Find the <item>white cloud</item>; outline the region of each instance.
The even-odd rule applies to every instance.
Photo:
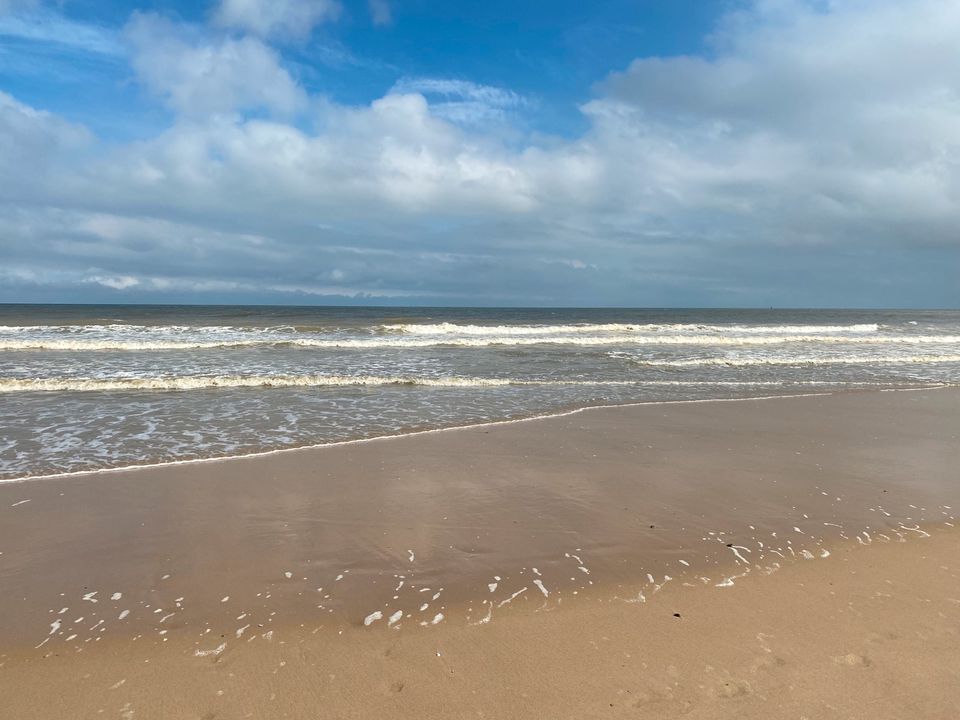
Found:
[[[9,5],[5,13],[3,0],[0,0],[0,37],[10,37],[40,43],[64,46],[80,51],[108,56],[120,56],[124,54],[123,46],[118,40],[114,31],[95,25],[71,20],[58,13],[33,9],[37,3],[22,2]]]
[[[82,127],[72,124],[53,114],[35,109],[20,102],[0,90],[0,197],[10,202],[26,199],[53,202],[57,202],[57,187],[63,178],[63,171],[72,173],[90,157],[86,153],[94,143],[93,136]]]
[[[80,126],[67,122],[55,114],[33,108],[17,100],[7,93],[0,91],[0,127],[4,128],[0,135],[0,145],[7,153],[22,152],[25,158],[36,158],[38,154],[46,153],[53,154],[86,144],[91,138],[88,132]],[[15,161],[13,155],[3,155],[9,164]]]
[[[221,0],[214,16],[215,22],[224,27],[245,31],[264,37],[282,37],[303,38],[309,35],[314,27],[322,22],[335,19],[339,16],[341,9],[340,3],[335,0]]]
[[[414,218],[430,212],[442,215],[480,215],[492,212],[524,212],[535,206],[528,177],[512,155],[491,141],[476,138],[431,114],[423,96],[391,94],[361,109],[326,105],[317,121],[324,132],[310,133],[282,122],[221,116],[179,123],[158,138],[117,153],[87,169],[100,179],[97,186],[114,206],[125,201],[140,207],[175,208],[216,221],[226,217],[318,225],[374,219],[387,221],[398,213]]]
[[[116,290],[124,290],[139,285],[140,281],[136,277],[128,276],[113,276],[93,275],[84,279],[84,282],[94,283],[102,286]]]
[[[482,85],[463,80],[440,78],[418,78],[406,77],[397,81],[390,92],[396,94],[420,94],[428,100],[431,111],[434,115],[459,124],[477,126],[508,120],[510,114],[526,106],[527,102],[522,96],[505,89]]]
[[[14,282],[73,282],[85,277],[140,278],[146,266],[155,280],[127,288],[217,288],[248,292],[366,292],[399,297],[478,298],[508,302],[598,302],[663,304],[683,288],[683,302],[763,302],[787,292],[795,304],[864,301],[897,303],[889,283],[902,284],[903,296],[947,304],[959,302],[956,278],[943,271],[960,246],[960,59],[951,40],[960,36],[960,6],[934,1],[850,0],[832,3],[762,2],[725,20],[714,36],[711,58],[642,58],[608,79],[582,110],[590,128],[580,137],[518,140],[511,119],[529,106],[519,94],[458,80],[407,78],[369,106],[347,107],[303,95],[274,54],[256,39],[212,38],[148,15],[135,17],[129,31],[142,81],[180,113],[175,123],[157,138],[111,148],[97,145],[84,130],[0,94],[0,195],[17,206],[0,206],[0,234],[8,251],[7,276]],[[297,126],[276,118],[252,119],[230,111],[257,107],[284,113],[308,106]]]
[[[134,14],[124,33],[134,50],[132,63],[142,83],[152,92],[180,113],[191,115],[232,112],[236,110],[262,108],[288,114],[302,108],[306,102],[305,94],[281,65],[277,53],[257,39],[249,37],[212,39],[152,14]]]
[[[846,236],[850,220],[935,222],[957,217],[960,210],[960,122],[960,55],[954,50],[960,31],[960,5],[935,1],[909,2],[851,0],[829,4],[764,0],[750,11],[731,15],[713,38],[719,54],[713,59],[690,58],[640,59],[604,84],[608,95],[587,107],[589,112],[606,116],[624,132],[635,133],[639,144],[655,146],[658,160],[670,164],[659,173],[681,200],[700,206],[709,202],[743,215],[789,226],[819,226],[824,235]]]

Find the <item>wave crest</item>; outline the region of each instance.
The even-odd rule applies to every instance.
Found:
[[[800,385],[832,386],[851,384],[843,381],[764,381],[648,380],[641,379],[621,380],[570,380],[457,377],[354,376],[314,375],[228,375],[224,376],[167,376],[136,378],[74,378],[68,377],[0,379],[0,393],[31,392],[97,392],[120,391],[183,391],[228,388],[284,388],[307,387],[394,386],[414,386],[448,388],[472,388],[518,386],[673,386],[782,387]]]
[[[625,334],[679,332],[730,334],[813,335],[828,333],[874,333],[879,331],[879,325],[875,323],[843,325],[764,325],[755,326],[737,325],[682,324],[626,324],[622,323],[543,325],[500,325],[492,326],[468,324],[444,323],[435,324],[415,323],[381,325],[386,332],[410,335],[431,335],[490,336],[499,337],[573,335],[582,334]]]
[[[813,366],[845,364],[855,365],[866,364],[935,364],[960,362],[960,354],[939,354],[937,355],[912,355],[865,356],[859,355],[811,357],[741,358],[725,358],[721,357],[667,360],[646,360],[632,356],[626,358],[635,364],[650,367],[693,367],[716,366],[737,367],[760,366],[794,366],[798,365]],[[627,354],[611,353],[611,356],[623,357]]]
[[[48,338],[0,340],[0,351],[148,351],[264,347],[268,346],[331,349],[421,348],[450,346],[467,348],[499,346],[566,345],[591,346],[626,345],[653,345],[749,346],[794,344],[911,345],[944,344],[960,344],[960,335],[895,336],[781,335],[716,336],[706,335],[642,335],[617,334],[613,335],[554,336],[422,337],[320,339],[316,338],[281,338],[201,340],[65,339]]]

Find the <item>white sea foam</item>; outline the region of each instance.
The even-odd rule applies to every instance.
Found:
[[[570,416],[585,412],[606,409],[606,405],[587,405],[572,409],[539,414],[521,418],[485,421],[476,423],[411,431],[403,433],[378,435],[372,437],[324,442],[295,447],[284,447],[220,456],[171,459],[158,462],[134,463],[128,465],[64,471],[8,477],[0,477],[0,484],[11,483],[20,483],[57,478],[75,477],[139,471],[151,468],[208,463],[219,463],[244,458],[263,457],[321,448],[363,444],[405,437],[467,430],[482,427],[490,428]],[[710,397],[695,399],[662,400],[622,403],[618,407],[635,407],[659,405],[681,405],[707,403],[752,402],[785,399],[796,399],[829,396],[831,391],[812,392],[727,398]],[[950,385],[942,384],[928,385],[926,389],[942,389]],[[890,388],[890,392],[905,390],[900,388]],[[221,601],[226,603],[230,598],[226,596]],[[336,581],[343,578],[342,574],[337,576]],[[425,588],[419,592],[427,592]]]
[[[514,334],[518,335],[585,332],[662,332],[695,331],[750,333],[828,333],[843,332],[860,333],[877,332],[882,329],[878,323],[832,324],[771,324],[763,325],[688,323],[594,323],[482,325],[444,322],[440,323],[409,323],[380,325],[379,329],[386,332],[409,334]],[[301,326],[285,325],[263,326],[203,325],[147,325],[131,323],[93,323],[76,325],[0,325],[0,334],[18,334],[42,332],[74,335],[95,334],[208,334],[212,333],[277,334],[307,334],[325,332],[342,332],[343,328],[336,325]]]
[[[47,350],[60,351],[102,351],[106,350],[123,351],[176,350],[225,348],[275,344],[276,341],[250,340],[211,340],[207,341],[191,340],[129,340],[105,338],[60,339],[56,338],[32,338],[20,340],[0,340],[0,350],[27,351]]]
[[[688,386],[779,387],[787,384],[814,385],[845,385],[850,383],[839,381],[815,381],[791,383],[776,381],[722,381],[648,380],[570,380],[458,377],[437,377],[306,375],[222,375],[218,376],[178,376],[103,378],[71,377],[36,378],[0,378],[0,393],[27,392],[93,392],[150,390],[155,391],[184,391],[223,388],[281,388],[304,387],[397,386],[445,387],[454,388],[521,386],[636,386],[640,385],[681,387]]]
[[[713,345],[736,346],[797,344],[852,344],[895,345],[960,344],[960,335],[763,334],[744,332],[740,334],[653,334],[631,333],[593,334],[578,333],[564,334],[544,333],[521,336],[511,333],[472,336],[468,335],[438,334],[432,337],[379,337],[363,338],[255,337],[208,339],[193,338],[175,339],[131,338],[117,337],[73,338],[43,337],[0,340],[0,351],[121,351],[128,352],[218,349],[235,349],[278,346],[296,348],[335,349],[410,349],[447,346],[470,348],[498,346],[566,345],[579,346],[636,345],[668,346],[677,345]]]
[[[410,324],[393,324],[380,326],[384,331],[393,333],[415,335],[505,336],[521,336],[558,334],[631,332],[656,329],[661,326],[612,323],[602,324],[533,325],[482,325],[447,323],[428,324],[424,323],[412,323]]]
[[[416,323],[384,325],[383,329],[389,332],[414,335],[516,336],[545,335],[627,333],[700,332],[744,334],[789,334],[846,333],[874,333],[879,331],[879,325],[874,323],[843,325],[763,325],[749,326],[736,324],[728,325],[693,324],[629,324],[622,323],[543,325],[491,325],[459,324],[446,322],[434,324]]]
[[[51,391],[69,391],[74,392],[97,391],[150,390],[188,390],[218,388],[270,387],[366,386],[401,385],[417,385],[435,387],[469,387],[502,386],[514,384],[542,384],[538,382],[491,378],[449,377],[443,378],[419,377],[312,375],[225,375],[221,376],[164,376],[158,377],[102,379],[98,378],[46,378],[0,379],[0,392]]]
[[[856,354],[828,356],[736,357],[719,357],[665,360],[648,360],[635,357],[629,358],[637,364],[656,367],[677,367],[722,366],[738,367],[771,365],[780,366],[803,365],[815,366],[843,364],[932,364],[960,362],[960,354],[896,355],[883,355],[875,356]]]
[[[0,476],[45,475],[266,452],[308,444],[544,413],[579,405],[800,393],[808,389],[929,387],[952,382],[960,357],[960,315],[918,315],[912,326],[892,314],[693,314],[480,312],[456,314],[391,311],[387,313],[242,311],[76,312],[6,315],[24,321],[22,326],[0,326],[0,361],[7,365],[0,379],[0,423],[26,417],[32,421],[0,443]],[[56,324],[32,324],[46,315]]]
[[[217,647],[213,649],[206,650],[196,649],[194,653],[196,657],[218,656],[223,653],[228,643],[224,642]]]

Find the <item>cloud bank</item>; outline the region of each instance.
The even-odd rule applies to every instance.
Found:
[[[458,78],[406,78],[369,106],[342,106],[307,91],[271,41],[293,42],[340,11],[333,2],[269,3],[227,0],[213,14],[213,27],[190,26],[147,14],[134,14],[122,35],[141,91],[173,113],[169,127],[154,137],[132,143],[111,144],[79,125],[0,93],[0,298],[307,302],[352,299],[446,304],[793,305],[957,305],[960,301],[960,63],[960,6],[936,0],[761,1],[724,17],[709,40],[709,53],[696,57],[641,57],[605,79],[579,108],[589,127],[580,137],[547,137],[526,131],[522,116],[536,102],[506,88],[490,88]]]

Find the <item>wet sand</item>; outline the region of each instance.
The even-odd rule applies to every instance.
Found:
[[[555,418],[486,426],[227,461],[0,485],[0,687],[12,717],[620,717],[903,717],[951,717],[960,703],[955,652],[960,609],[954,508],[960,503],[960,392],[948,389],[594,409]]]

